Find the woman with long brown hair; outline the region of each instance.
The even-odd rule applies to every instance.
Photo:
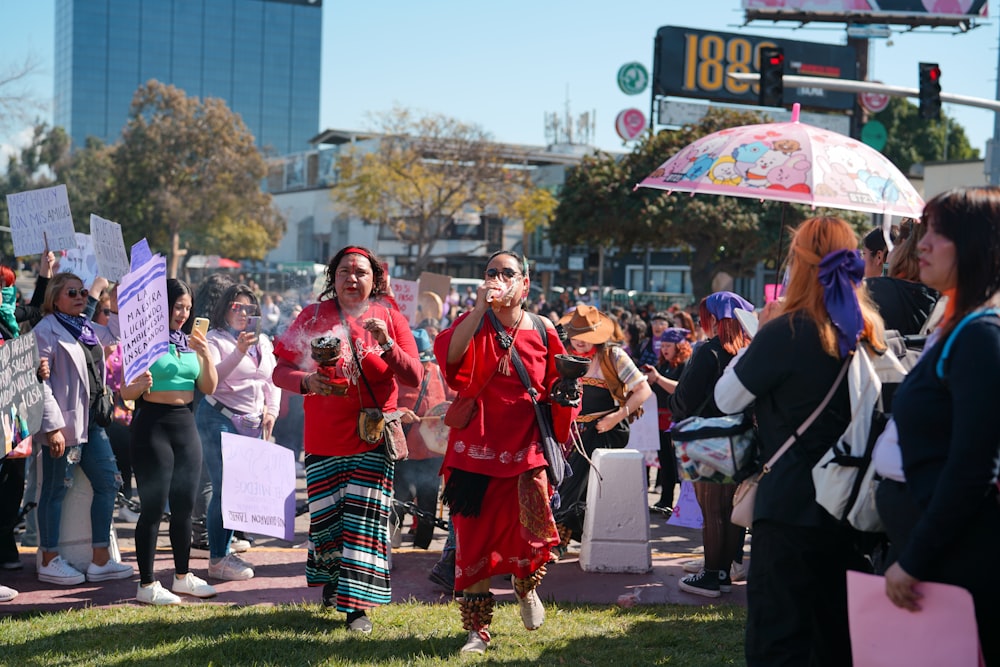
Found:
[[[851,417],[847,382],[841,380],[828,406],[759,483],[753,522],[753,551],[748,578],[748,613],[746,639],[747,665],[849,665],[851,661],[845,574],[848,569],[868,569],[857,547],[857,532],[836,521],[816,502],[811,469],[845,430]],[[773,302],[762,312],[760,329],[742,356],[727,369],[714,391],[717,406],[726,413],[736,413],[753,403],[758,429],[761,461],[768,460],[822,402],[860,342],[879,353],[885,349],[882,322],[868,298],[862,282],[864,267],[854,229],[838,217],[819,217],[806,220],[796,230],[788,257],[790,278],[783,302]]]

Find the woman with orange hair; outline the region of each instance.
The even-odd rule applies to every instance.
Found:
[[[851,419],[847,381],[841,381],[840,372],[861,341],[878,353],[885,349],[882,321],[871,304],[862,283],[864,268],[853,228],[838,217],[819,217],[806,220],[796,230],[789,253],[789,281],[783,302],[773,302],[762,312],[760,329],[745,352],[726,371],[715,387],[715,402],[723,412],[736,413],[754,402],[762,460],[768,460],[819,405],[835,382],[839,383],[828,406],[759,482],[753,524],[753,552],[747,586],[748,612],[745,649],[747,665],[851,665],[845,574],[848,569],[868,570],[857,546],[858,533],[836,521],[816,502],[811,469],[843,432]]]

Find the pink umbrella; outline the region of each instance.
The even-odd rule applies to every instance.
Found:
[[[799,104],[794,104],[791,121],[729,128],[705,136],[690,144],[664,163],[637,186],[666,190],[772,200],[839,209],[888,214],[919,219],[923,208],[923,200],[906,178],[885,156],[863,143],[835,132],[799,122]]]

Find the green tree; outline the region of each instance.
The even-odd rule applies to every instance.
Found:
[[[963,127],[953,119],[942,113],[941,120],[927,120],[920,118],[918,106],[904,98],[892,97],[886,109],[873,117],[885,125],[888,137],[882,152],[904,173],[908,173],[913,164],[931,161],[979,159],[979,150],[972,147]]]
[[[546,224],[556,206],[553,195],[532,183],[532,172],[519,156],[497,143],[481,128],[438,114],[417,116],[404,108],[373,115],[378,136],[374,149],[364,147],[344,152],[338,163],[340,179],[331,196],[350,213],[391,230],[397,239],[411,246],[415,253],[410,275],[418,275],[428,264],[437,241],[445,237],[455,220],[468,216],[487,215],[505,218],[516,216],[524,222],[526,230]]]
[[[285,221],[272,204],[271,196],[261,190],[260,184],[266,173],[266,164],[254,144],[254,139],[238,115],[229,110],[222,100],[211,98],[199,101],[175,87],[152,80],[137,90],[123,134],[113,153],[112,187],[105,203],[107,217],[122,224],[127,245],[145,236],[153,247],[168,247],[168,274],[176,277],[180,258],[190,246],[206,253],[260,259],[278,243],[285,229]]]

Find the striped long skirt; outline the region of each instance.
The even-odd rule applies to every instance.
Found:
[[[308,586],[332,585],[336,588],[336,609],[345,612],[358,611],[391,602],[390,578],[387,555],[388,522],[391,505],[394,466],[379,449],[359,455],[343,456],[322,456],[307,454],[305,460],[310,518],[310,534],[306,573]]]

